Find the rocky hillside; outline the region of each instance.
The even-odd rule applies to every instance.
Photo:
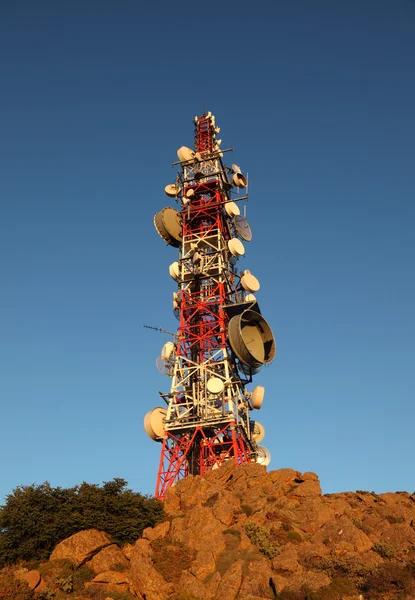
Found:
[[[361,491],[322,495],[317,475],[286,469],[268,472],[258,464],[247,464],[239,467],[229,464],[202,477],[189,476],[168,491],[165,502],[167,520],[144,531],[143,537],[134,544],[119,548],[103,533],[93,529],[78,533],[57,545],[48,563],[4,569],[0,577],[4,589],[12,590],[8,596],[0,590],[1,600],[24,600],[33,597],[43,600],[62,599],[128,600],[134,598],[145,600],[260,600],[264,599],[299,600],[415,599],[415,496],[405,492],[378,494]]]

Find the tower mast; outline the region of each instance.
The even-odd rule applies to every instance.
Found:
[[[263,365],[272,361],[275,355],[275,341],[270,327],[262,316],[254,293],[259,290],[260,283],[248,270],[237,271],[238,260],[246,254],[243,242],[250,241],[252,236],[247,220],[241,216],[239,202],[247,199],[247,193],[241,197],[239,190],[247,188],[247,181],[237,165],[225,166],[222,160],[224,154],[216,137],[219,132],[214,116],[209,112],[195,118],[194,150],[183,146],[178,150],[179,170],[175,183],[166,186],[165,193],[181,204],[180,211],[167,206],[155,215],[154,222],[159,235],[171,246],[178,248],[178,260],[169,265],[169,273],[178,285],[173,295],[173,309],[179,321],[179,327],[173,341],[165,343],[158,361],[159,369],[171,377],[170,391],[162,395],[168,408],[156,408],[145,415],[144,425],[149,437],[162,443],[155,495],[162,500],[167,489],[177,481],[189,474],[204,474],[207,470],[217,468],[229,459],[237,464],[254,461],[269,465],[270,452],[258,444],[264,436],[264,427],[250,418],[250,410],[261,408],[264,392],[262,385],[249,392],[246,387]]]

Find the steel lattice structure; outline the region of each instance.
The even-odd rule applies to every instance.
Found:
[[[251,292],[259,289],[259,284],[249,271],[237,271],[238,258],[245,253],[240,238],[250,240],[250,230],[235,201],[246,200],[248,195],[235,197],[235,189],[247,188],[247,182],[237,166],[226,167],[222,160],[225,151],[221,151],[214,116],[208,113],[195,118],[195,151],[182,147],[178,152],[180,169],[175,183],[166,187],[166,193],[181,203],[180,211],[167,207],[155,216],[156,229],[167,243],[178,248],[178,260],[170,266],[170,274],[177,283],[173,304],[179,323],[178,333],[163,348],[159,365],[171,378],[170,392],[162,395],[168,409],[155,409],[145,416],[145,427],[148,435],[162,444],[155,496],[162,499],[170,485],[189,474],[204,474],[208,469],[217,468],[227,460],[233,460],[238,464],[255,460],[267,465],[270,459],[268,451],[257,444],[263,436],[263,427],[250,419],[250,411],[262,404],[263,389],[258,385],[252,393],[245,387],[263,364],[271,361],[275,354],[275,342],[270,328],[261,314],[256,299]]]

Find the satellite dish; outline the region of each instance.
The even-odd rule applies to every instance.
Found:
[[[260,284],[257,278],[252,275],[249,270],[245,270],[243,275],[241,279],[241,284],[244,289],[249,292],[253,293],[259,291],[260,287]]]
[[[232,171],[234,174],[238,174],[242,172],[241,171],[240,167],[236,164],[232,164],[232,168],[231,166]]]
[[[239,360],[250,367],[255,367],[272,362],[275,356],[276,350],[275,340],[272,331],[270,327],[261,314],[249,309],[242,313],[231,318],[228,325],[228,329],[229,341],[232,349]]]
[[[241,188],[245,188],[247,185],[247,181],[245,177],[240,172],[234,174],[232,179],[235,186]]]
[[[245,254],[245,249],[241,241],[237,238],[233,238],[228,241],[228,246],[229,250],[233,256],[237,257],[242,256]]]
[[[252,232],[250,227],[245,217],[240,215],[236,215],[234,219],[235,228],[239,236],[245,241],[250,242],[252,239]]]
[[[264,392],[265,390],[263,386],[256,386],[253,390],[251,394],[251,403],[253,408],[259,410],[261,407],[263,402],[264,396]]]
[[[271,455],[270,451],[266,448],[262,446],[257,446],[257,456],[256,461],[257,463],[262,465],[267,466],[270,464],[271,460]]]
[[[214,395],[218,395],[222,393],[224,389],[224,384],[223,380],[217,377],[212,377],[208,379],[207,384],[207,389],[210,394]]]
[[[265,435],[265,429],[262,424],[255,420],[254,425],[252,432],[252,437],[256,443],[260,442],[264,439]]]
[[[164,434],[165,421],[167,416],[167,410],[161,407],[157,407],[150,411],[146,414],[144,418],[144,428],[146,432],[152,440],[156,441],[158,438],[162,438]]]
[[[193,188],[189,188],[189,190],[188,188],[185,194],[186,198],[190,198],[194,196],[195,192]]]
[[[261,371],[262,367],[262,365],[255,367],[251,367],[239,361],[238,366],[238,370],[245,375],[251,377],[251,379],[253,375],[255,375]]]
[[[240,210],[238,206],[235,202],[227,202],[225,205],[225,210],[228,216],[233,217],[239,216],[240,214]]]
[[[179,263],[176,261],[169,266],[169,273],[172,278],[177,281],[179,279],[180,275],[180,270]]]
[[[162,356],[159,356],[156,360],[156,367],[160,374],[164,375],[169,376],[169,373],[170,369],[168,364]]]
[[[179,185],[175,183],[173,184],[168,184],[165,188],[165,192],[167,196],[172,197],[177,197],[180,192],[181,189]]]
[[[174,247],[180,247],[182,240],[182,231],[181,216],[178,210],[171,207],[165,207],[154,216],[154,225],[160,237],[170,245]]]
[[[161,358],[164,360],[169,360],[174,352],[176,348],[174,343],[170,341],[165,344],[164,345],[161,352]]]
[[[194,159],[195,157],[195,152],[191,149],[187,147],[183,146],[177,150],[177,155],[181,163],[182,162],[189,161]]]

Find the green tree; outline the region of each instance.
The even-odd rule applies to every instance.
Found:
[[[84,529],[94,528],[104,531],[109,534],[114,542],[121,543],[133,542],[141,535],[144,528],[153,526],[164,517],[162,502],[126,488],[127,482],[119,477],[109,482],[104,482],[102,486],[86,483],[70,488],[54,488],[47,482],[40,485],[20,486],[6,497],[6,504],[0,508],[0,568],[6,564],[13,563],[20,559],[27,560],[48,558],[56,544],[73,534]]]

